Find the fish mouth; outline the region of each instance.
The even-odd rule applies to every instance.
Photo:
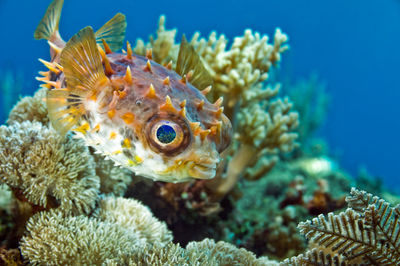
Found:
[[[189,170],[189,174],[194,178],[199,179],[210,179],[214,178],[216,174],[217,164],[215,163],[204,164],[196,163],[198,164],[194,164]]]

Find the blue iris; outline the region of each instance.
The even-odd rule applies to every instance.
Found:
[[[175,139],[176,135],[176,133],[174,129],[169,125],[163,125],[158,128],[156,133],[157,137],[158,140],[162,143],[167,144],[171,142]]]

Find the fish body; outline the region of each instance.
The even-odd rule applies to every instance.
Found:
[[[198,87],[212,84],[211,79],[194,50],[183,37],[175,71],[170,65],[162,66],[152,60],[151,49],[147,53],[146,57],[134,54],[128,42],[126,53],[113,52],[121,47],[126,25],[125,18],[122,14],[118,14],[95,33],[91,27],[84,28],[65,43],[58,34],[58,22],[63,1],[55,0],[49,7],[36,32],[35,37],[48,39],[51,49],[52,62],[44,62],[49,69],[41,79],[49,89],[47,99],[50,120],[54,128],[62,134],[72,131],[87,144],[119,165],[130,169],[136,174],[156,180],[172,182],[182,182],[193,178],[206,179],[214,177],[221,152],[226,149],[230,142],[232,132],[230,120],[223,114],[222,99],[211,104],[204,95],[211,89],[207,87],[199,92]]]

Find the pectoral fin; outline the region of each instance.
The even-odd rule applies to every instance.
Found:
[[[98,50],[94,33],[91,27],[86,27],[73,36],[68,42],[62,52],[60,62],[63,68],[67,84],[67,88],[50,90],[47,95],[47,103],[49,112],[49,116],[53,126],[63,135],[74,127],[77,127],[82,117],[85,113],[85,103],[89,100],[95,100],[98,91],[106,86],[109,81],[104,72],[100,54]]]

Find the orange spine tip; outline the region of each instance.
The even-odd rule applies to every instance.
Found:
[[[127,42],[127,57],[128,59],[132,59],[132,56],[133,54],[131,46],[129,42]]]
[[[171,99],[169,95],[167,95],[165,101],[165,103],[164,104],[160,106],[160,110],[166,111],[169,112],[175,112],[176,110],[173,105]]]
[[[64,71],[63,67],[59,64],[55,62],[54,63],[54,64],[59,70]]]
[[[180,107],[182,108],[185,107],[187,102],[186,99],[184,100],[180,103]]]
[[[105,69],[105,73],[106,75],[110,75],[114,74],[114,70],[112,68],[109,60],[107,56],[105,56],[103,61]]]
[[[60,71],[60,70],[56,68],[58,67],[54,66],[56,65],[52,63],[41,59],[39,59],[40,62],[44,64],[47,68],[53,72],[55,72],[57,75]]]
[[[147,49],[146,52],[146,58],[150,60],[152,59],[152,49],[150,48],[151,49]]]
[[[97,124],[92,130],[92,132],[96,132],[96,133],[100,131],[100,124]]]
[[[46,76],[42,77],[35,77],[36,80],[40,81],[45,82],[49,81],[48,77]]]
[[[167,86],[171,85],[170,84],[170,79],[168,75],[163,81],[163,84]]]
[[[222,122],[220,121],[218,122],[214,125],[210,127],[211,133],[212,134],[214,135],[220,132],[222,127]]]
[[[97,45],[97,47],[101,56],[101,57],[103,61],[106,56],[106,54],[102,47],[99,45]]]
[[[56,81],[51,81],[47,78],[49,77],[37,77],[35,78],[39,81],[41,81],[53,87],[57,88],[61,88],[61,83],[59,81],[55,82]]]
[[[180,80],[183,84],[186,84],[187,79],[185,74]]]
[[[199,111],[203,109],[205,101],[204,103],[204,100],[202,100],[197,104],[197,108]]]
[[[200,126],[200,122],[191,122],[190,125],[192,131],[195,136],[199,134],[201,129]]]
[[[111,119],[115,116],[116,112],[116,110],[114,109],[112,109],[108,111],[107,114],[110,119]]]
[[[186,107],[181,107],[183,108],[179,111],[179,115],[183,117],[184,118],[186,118]]]
[[[207,87],[203,90],[200,92],[205,96],[211,91],[212,87],[213,86],[209,86]]]
[[[201,140],[204,140],[211,132],[211,130],[209,129],[205,130],[202,130],[200,133]]]
[[[148,94],[147,92],[146,97],[151,98],[156,98],[157,95],[156,94],[155,88],[154,88],[153,84],[150,84]]]
[[[150,71],[151,73],[151,65],[150,60],[147,60],[146,65],[144,68],[145,71]]]
[[[60,54],[62,50],[63,49],[57,46],[57,45],[50,41],[48,41],[49,46],[58,54]]]
[[[215,115],[218,120],[221,116],[223,112],[224,108],[225,107],[221,107],[216,111]]]
[[[191,82],[190,81],[192,77],[194,72],[192,71],[194,70],[190,70],[186,75],[186,78],[187,82]]]
[[[46,76],[50,74],[50,72],[48,71],[39,71],[38,73],[43,76],[48,77]]]
[[[134,121],[134,114],[130,112],[126,112],[126,113],[121,116],[121,117],[126,124],[132,124]]]
[[[130,86],[133,83],[131,70],[129,66],[128,66],[126,70],[126,73],[124,77],[124,79]]]
[[[222,105],[223,101],[223,97],[222,97],[218,98],[218,100],[213,104],[218,108]]]
[[[106,39],[102,39],[102,41],[105,51],[106,54],[108,54],[112,53],[112,51],[109,46],[105,40]]]
[[[40,87],[50,89],[52,89],[52,86],[48,84],[41,84]]]
[[[166,66],[167,69],[172,70],[172,60],[170,61],[169,62]]]

